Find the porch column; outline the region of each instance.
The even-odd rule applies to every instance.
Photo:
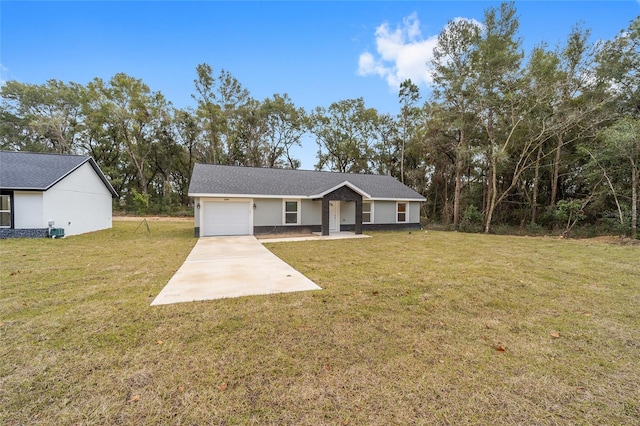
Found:
[[[360,197],[354,202],[356,203],[355,214],[355,234],[362,234],[362,227],[363,209],[363,205],[362,198]]]
[[[323,197],[322,202],[322,224],[321,229],[323,237],[324,236],[328,236],[329,234],[329,205],[330,201],[327,197]]]

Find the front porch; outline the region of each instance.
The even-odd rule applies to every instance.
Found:
[[[340,213],[340,204],[350,202],[355,203],[354,232],[357,235],[362,234],[363,200],[362,194],[353,189],[348,183],[346,183],[338,187],[323,195],[321,199],[322,205],[321,234],[324,236],[329,236],[334,233],[340,233],[341,229]]]

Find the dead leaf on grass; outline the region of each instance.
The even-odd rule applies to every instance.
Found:
[[[128,401],[129,402],[136,402],[140,400],[141,396],[140,394],[135,394],[137,395],[132,395]]]
[[[180,386],[176,389],[178,389],[178,391],[182,392],[186,389],[185,388],[184,386]]]
[[[218,389],[221,391],[225,391],[228,387],[227,383],[226,382],[222,383],[222,384],[218,386]]]
[[[155,343],[158,345],[162,345],[163,343],[163,341],[161,340],[159,340]]]
[[[331,366],[329,365],[325,365],[324,368],[326,371],[331,371]]]
[[[506,350],[504,346],[497,346],[496,349],[496,351],[500,352],[504,352]]]
[[[560,333],[555,331],[554,331],[550,333],[550,336],[555,339],[560,338]]]

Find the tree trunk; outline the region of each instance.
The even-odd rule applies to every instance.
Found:
[[[443,221],[445,225],[449,225],[451,218],[451,214],[449,198],[449,189],[448,185],[449,181],[446,177],[444,180],[444,194],[443,201],[444,205],[443,210]]]
[[[462,187],[462,160],[458,157],[456,160],[455,184],[454,193],[454,206],[453,210],[454,220],[454,229],[458,230],[460,222],[460,217],[461,215],[460,210],[460,206]]]
[[[536,225],[537,217],[537,201],[539,189],[539,175],[540,163],[542,152],[542,144],[538,149],[534,171],[534,177],[532,193],[531,214],[531,224],[532,226]]]
[[[497,163],[496,156],[492,154],[491,162],[490,183],[489,181],[490,186],[487,204],[488,202],[486,217],[485,229],[484,232],[488,234],[490,231],[492,218],[494,210],[496,205],[497,187]]]
[[[403,130],[403,138],[401,148],[401,157],[400,161],[401,175],[401,181],[404,185],[404,159],[405,155],[404,153],[405,149],[406,131],[407,130]]]
[[[553,167],[553,175],[552,180],[551,193],[550,206],[555,206],[556,202],[558,186],[559,178],[559,174],[561,154],[561,149],[563,145],[563,140],[562,135],[558,135],[558,140],[554,162]]]
[[[631,222],[631,235],[633,239],[637,238],[637,223],[638,213],[637,209],[638,205],[638,188],[640,183],[639,181],[640,179],[638,171],[638,166],[635,161],[631,160],[632,170],[632,191]]]
[[[465,134],[464,128],[460,130],[458,144],[458,149],[456,150],[455,173],[454,203],[453,213],[454,229],[458,231],[459,227],[461,213],[460,212],[460,206],[462,187],[463,184],[462,179],[464,164],[461,148],[465,142]]]
[[[489,141],[489,174],[486,213],[485,222],[485,227],[484,232],[488,234],[490,231],[492,218],[495,205],[497,190],[497,161],[495,149],[496,145],[495,140],[495,135],[493,127],[493,113],[490,111],[487,123],[487,134]]]

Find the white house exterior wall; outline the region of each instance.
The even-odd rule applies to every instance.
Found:
[[[375,211],[374,216],[374,223],[379,224],[391,224],[396,223],[396,201],[374,201],[374,207]]]
[[[47,224],[43,217],[43,192],[37,191],[15,191],[13,196],[14,204],[14,229],[29,229],[46,228]]]
[[[420,203],[418,202],[410,202],[409,205],[409,222],[412,223],[419,223],[420,221]]]
[[[283,200],[278,198],[279,199],[253,199],[255,206],[254,215],[254,226],[273,226],[282,224],[283,210]]]
[[[104,229],[112,228],[112,198],[111,194],[89,163],[85,163],[73,172],[52,187],[43,194],[43,215],[41,227],[46,228],[49,220],[53,220],[56,228],[63,228],[66,235],[74,235]]]
[[[315,201],[308,199],[302,199],[301,202],[302,208],[301,225],[317,225],[321,224],[322,220],[322,201],[320,200]]]
[[[199,197],[195,197],[194,200],[194,226],[196,229],[200,229],[200,209],[202,205],[201,198]]]
[[[356,202],[340,202],[340,221],[341,225],[355,225],[355,208]]]

